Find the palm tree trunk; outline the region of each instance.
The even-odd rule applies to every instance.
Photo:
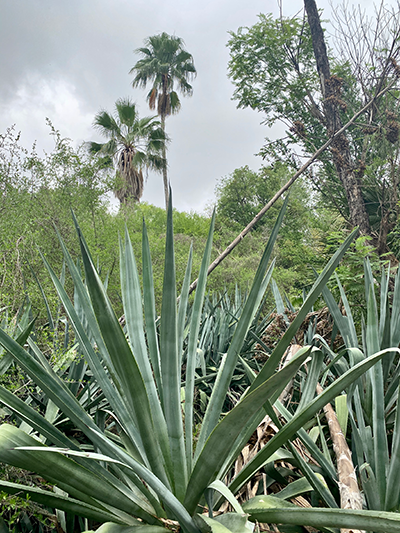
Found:
[[[166,210],[168,209],[169,193],[169,185],[167,171],[166,145],[165,143],[164,143],[162,151],[162,156],[165,162],[165,165],[163,169],[163,178],[164,190],[165,200]],[[161,126],[165,136],[165,116],[164,112],[161,116]]]

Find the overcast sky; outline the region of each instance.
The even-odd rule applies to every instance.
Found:
[[[181,210],[194,210],[200,212],[214,199],[214,189],[218,178],[230,174],[234,169],[244,165],[257,169],[262,161],[256,156],[267,133],[260,114],[251,110],[238,110],[232,100],[233,86],[227,76],[228,50],[226,46],[229,31],[236,31],[241,26],[249,26],[257,22],[257,16],[260,12],[278,14],[278,3],[273,0],[0,0],[0,133],[13,124],[20,130],[22,143],[28,147],[37,139],[38,151],[49,150],[54,146],[44,119],[49,118],[64,137],[70,137],[75,145],[88,140],[102,140],[92,128],[93,117],[100,109],[113,110],[114,102],[120,97],[129,96],[138,104],[141,117],[151,115],[145,100],[145,91],[132,88],[129,70],[139,58],[134,52],[146,37],[165,31],[183,38],[187,49],[193,56],[198,75],[193,84],[193,97],[181,99],[182,107],[179,115],[167,118],[167,129],[172,141],[169,148],[169,175],[173,190],[174,206]],[[161,206],[164,202],[161,174],[149,174],[142,200]],[[294,15],[302,6],[301,0],[283,0],[284,15]],[[317,5],[325,8],[325,18],[329,17],[329,6],[320,0]]]

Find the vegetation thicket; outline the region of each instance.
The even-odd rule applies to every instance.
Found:
[[[43,316],[42,296],[35,280],[35,276],[45,288],[50,285],[39,255],[39,250],[51,261],[56,271],[61,273],[63,261],[54,228],[56,227],[72,250],[76,249],[76,238],[71,217],[71,209],[76,214],[99,269],[104,275],[109,274],[109,292],[116,306],[121,299],[118,284],[119,259],[114,245],[126,225],[131,233],[133,246],[138,257],[141,256],[141,236],[142,218],[146,220],[149,238],[153,252],[156,299],[159,306],[162,287],[161,263],[164,250],[165,210],[144,203],[123,205],[117,213],[112,212],[108,193],[115,188],[115,178],[107,160],[89,155],[83,146],[75,150],[69,140],[62,138],[59,132],[52,128],[55,144],[54,150],[41,158],[35,151],[28,153],[20,146],[17,135],[11,130],[2,136],[0,177],[2,190],[1,212],[8,215],[0,217],[2,261],[0,292],[2,307],[7,306],[15,312],[23,300],[27,286],[34,311]],[[309,212],[307,187],[298,185],[291,197],[287,216],[278,240],[276,278],[282,288],[293,298],[313,281],[312,265],[316,269],[322,265],[327,231],[326,223],[323,219],[315,221]],[[265,169],[258,174],[245,169],[238,169],[230,176],[222,179],[217,189],[215,247],[212,252],[213,259],[234,237],[247,218],[285,178],[287,170],[282,166],[275,170]],[[260,226],[209,278],[209,291],[234,291],[236,284],[243,292],[248,288],[278,211],[277,206]],[[192,241],[194,271],[198,270],[201,258],[200,251],[206,240],[209,218],[205,215],[174,211],[175,237],[178,279],[183,277],[185,263]],[[249,207],[238,217],[231,211],[240,194]],[[245,176],[244,190],[237,176]]]

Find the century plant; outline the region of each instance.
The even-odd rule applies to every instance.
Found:
[[[393,281],[390,276],[390,264],[387,270],[383,267],[379,286],[375,279],[368,259],[365,259],[364,270],[366,314],[362,322],[361,335],[357,335],[357,330],[346,294],[338,278],[337,282],[345,315],[343,315],[331,292],[325,287],[323,291],[324,298],[340,332],[349,358],[343,358],[333,366],[333,370],[338,377],[351,366],[379,350],[394,347],[386,353],[385,357],[359,380],[350,387],[347,396],[347,407],[351,430],[353,455],[357,468],[360,486],[363,490],[368,508],[387,511],[398,511],[400,507],[400,490],[398,482],[400,454],[400,425],[399,394],[400,366],[397,348],[400,343],[400,273],[399,269]],[[378,286],[379,300],[376,296],[376,286]]]
[[[62,491],[54,493],[40,488],[0,481],[0,490],[27,495],[34,501],[104,523],[101,530],[126,531],[127,526],[146,528],[148,532],[179,528],[188,533],[208,531],[248,531],[247,517],[234,495],[271,457],[280,447],[302,432],[302,426],[327,403],[379,361],[387,351],[372,354],[347,371],[319,396],[293,416],[244,469],[230,483],[230,490],[225,482],[235,460],[260,422],[306,359],[314,356],[314,346],[304,346],[280,372],[275,370],[297,330],[355,236],[354,231],[331,259],[314,284],[296,318],[236,406],[222,418],[223,405],[242,345],[271,277],[273,265],[269,265],[273,246],[287,205],[286,201],[269,239],[227,352],[222,359],[214,387],[195,444],[193,416],[195,397],[195,364],[201,315],[212,243],[213,217],[200,272],[188,332],[185,372],[182,377],[182,353],[191,271],[190,254],[178,306],[176,289],[171,199],[168,205],[163,296],[160,317],[156,316],[151,260],[146,228],[143,226],[142,269],[143,292],[129,236],[120,245],[121,284],[125,324],[124,329],[113,310],[104,285],[97,272],[83,236],[77,226],[85,277],[85,281],[60,237],[65,258],[79,302],[79,310],[74,306],[48,262],[43,258],[83,354],[109,405],[100,417],[92,417],[50,366],[40,350],[30,354],[15,340],[0,329],[0,343],[76,428],[72,437],[64,433],[43,415],[1,387],[0,401],[31,427],[29,434],[10,424],[0,426],[0,461],[35,472]],[[246,512],[251,520],[331,527],[354,527],[379,531],[400,531],[400,519],[393,513],[328,509],[287,509],[288,501],[248,502]],[[234,512],[215,516],[213,511],[221,502],[220,493],[232,505]]]

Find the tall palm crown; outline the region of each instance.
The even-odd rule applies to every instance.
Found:
[[[189,82],[196,74],[192,55],[184,49],[184,43],[181,38],[163,33],[145,39],[145,47],[136,50],[142,57],[129,72],[135,75],[132,87],[146,87],[150,82],[152,85],[147,97],[150,109],[156,109],[161,118],[161,126],[165,133],[165,118],[169,115],[177,113],[181,106],[178,95],[174,88],[176,82],[178,90],[184,95],[191,96],[193,89]],[[163,169],[164,188],[166,204],[168,200],[168,188],[167,167]],[[164,158],[166,156],[164,147]]]
[[[166,165],[163,155],[166,139],[165,133],[156,117],[147,117],[140,119],[135,105],[127,98],[122,98],[116,101],[114,115],[104,111],[99,112],[94,119],[93,126],[105,137],[109,139],[106,143],[102,144],[94,142],[89,142],[89,151],[111,157],[114,161],[117,169],[117,178],[114,193],[121,203],[125,203],[130,200],[139,201],[143,193],[144,180],[143,175],[144,168],[161,172]]]

